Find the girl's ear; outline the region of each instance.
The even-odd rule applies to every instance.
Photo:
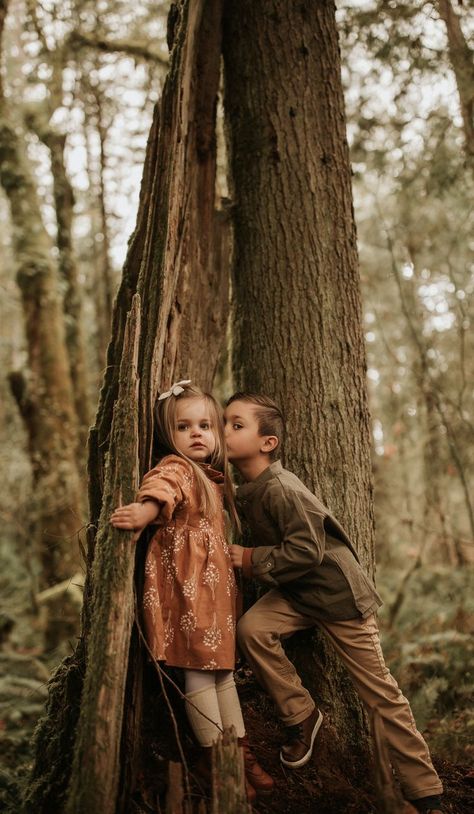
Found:
[[[268,454],[275,450],[279,443],[279,440],[277,436],[273,436],[265,436],[261,447],[261,451]]]

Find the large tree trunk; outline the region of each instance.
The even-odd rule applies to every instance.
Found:
[[[27,804],[36,811],[102,812],[129,811],[129,798],[133,789],[140,738],[141,684],[141,655],[135,631],[130,642],[132,589],[130,582],[131,553],[123,550],[122,535],[108,525],[109,512],[117,498],[119,481],[125,501],[135,489],[133,472],[120,457],[120,450],[110,439],[123,436],[134,409],[140,435],[127,454],[136,458],[139,477],[150,464],[153,425],[152,411],[158,389],[184,373],[205,386],[211,383],[225,332],[227,293],[227,279],[209,270],[213,255],[215,167],[214,121],[219,74],[220,34],[220,0],[183,0],[173,8],[173,42],[170,70],[149,136],[136,229],[132,238],[115,307],[105,376],[95,427],[91,430],[89,466],[91,515],[82,635],[74,665],[62,665],[51,702],[51,713],[40,729],[37,743],[48,747],[47,761],[38,753]],[[133,295],[141,302],[141,328],[133,343],[123,343]],[[127,370],[133,371],[138,370],[137,407],[123,412]],[[82,672],[86,672],[79,711],[77,697],[65,697],[73,675],[80,687]],[[214,306],[210,297],[223,304],[218,320],[212,319]],[[120,677],[112,696],[108,688],[109,676]],[[143,552],[140,545],[137,554],[138,573],[143,565]],[[117,402],[120,366],[122,379],[121,396]],[[190,303],[200,296],[200,313]],[[76,737],[70,736],[79,715]],[[188,350],[184,358],[181,349],[184,344]]]
[[[348,530],[369,573],[374,571],[374,545],[369,416],[367,400],[357,253],[334,2],[292,3],[276,0],[268,4],[242,0],[238,5],[228,0],[224,15],[225,104],[234,200],[235,252],[235,371],[237,387],[267,393],[281,403],[287,417],[286,464],[324,499]],[[296,652],[297,663],[307,686],[330,708],[342,749],[362,757],[369,738],[360,704],[334,653],[321,636],[315,633],[310,653]]]
[[[9,200],[13,230],[13,248],[17,269],[17,279],[22,299],[28,357],[28,370],[11,374],[10,382],[27,429],[34,487],[29,517],[34,519],[42,568],[43,588],[68,578],[77,571],[79,560],[77,533],[82,524],[82,501],[76,461],[77,443],[77,424],[69,365],[66,350],[63,314],[58,294],[58,280],[52,257],[52,245],[42,220],[35,183],[25,151],[23,135],[14,122],[2,89],[0,93],[0,181]],[[2,2],[1,7],[4,15],[7,3]]]

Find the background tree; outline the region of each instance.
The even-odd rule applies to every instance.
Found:
[[[462,770],[451,764],[468,760],[472,688],[468,665],[472,646],[472,540],[466,496],[472,476],[472,292],[472,178],[467,174],[460,99],[450,57],[446,25],[434,3],[347,3],[337,9],[359,238],[371,407],[377,536],[377,583],[386,602],[380,616],[389,664],[412,701],[418,723],[425,730],[447,785],[453,810],[463,811]],[[72,242],[83,320],[89,399],[94,405],[103,371],[108,324],[104,297],[113,302],[133,222],[148,131],[168,61],[165,37],[168,3],[120,0],[27,3],[36,12],[36,25],[23,0],[12,0],[4,46],[5,84],[9,108],[19,123],[26,112],[45,108],[51,89],[51,65],[61,53],[61,102],[48,124],[64,142],[64,167],[74,195]],[[1,494],[0,585],[7,613],[0,615],[2,744],[6,769],[31,763],[30,736],[44,693],[45,670],[72,648],[66,640],[55,650],[38,648],[38,564],[30,549],[31,473],[25,433],[6,381],[0,382],[2,463],[6,482]],[[126,316],[137,288],[139,271],[162,254],[160,238],[168,226],[153,203],[159,190],[156,150],[174,114],[163,123],[156,116],[150,135],[138,224],[129,248],[115,317],[106,378],[91,445],[89,563],[97,552],[94,574],[100,574],[111,543],[96,526],[114,489],[112,469],[104,486],[114,407],[119,414],[117,365],[131,359],[137,333],[128,327],[127,353],[123,351]],[[200,346],[187,326],[219,333],[228,295],[199,273],[194,294],[172,276],[163,282],[162,293],[178,292],[170,307],[165,359],[151,351],[152,331],[164,329],[155,293],[140,302],[153,311],[143,319],[139,347],[144,370],[154,357],[166,385],[172,373],[197,376],[211,386],[214,362],[205,358],[213,343]],[[61,799],[72,754],[86,646],[93,650],[102,639],[91,631],[95,577],[87,580],[83,640],[55,677],[48,709],[49,722],[40,727],[39,755],[31,799],[57,799]],[[326,726],[322,734],[323,759],[301,776],[283,777],[276,767],[281,793],[271,802],[275,812],[320,805],[372,807],[372,799],[348,787],[340,773],[339,746]],[[14,279],[9,203],[2,191],[0,213],[7,226],[0,235],[0,365],[5,371],[24,367],[27,351],[19,291]],[[175,736],[167,734],[163,704],[155,695],[156,675],[144,671],[147,717],[143,739],[147,804],[155,806],[161,756],[170,756]],[[22,129],[30,175],[35,181],[42,220],[50,239],[52,266],[59,260],[51,152],[31,130]],[[118,804],[123,807],[136,775],[139,721],[140,671],[131,671],[125,694],[121,747],[131,761],[121,761]],[[305,141],[303,103],[290,86],[289,118],[276,90],[281,121],[270,121],[279,137],[270,174],[276,202],[281,202],[278,170]],[[247,679],[241,688],[252,733],[270,768],[278,737],[270,708]],[[231,199],[214,218],[213,279],[224,279],[229,258]],[[275,312],[289,320],[283,301],[298,307],[298,287],[308,271],[298,263],[278,277]],[[309,183],[325,201],[325,152],[318,172],[289,179],[284,199],[305,200]],[[291,361],[317,389],[322,385],[310,357],[320,349],[310,344],[298,355],[296,340],[274,368]],[[349,329],[322,315],[316,333],[312,313],[304,332],[294,313],[294,336],[347,336]],[[262,149],[261,166],[265,167],[269,140],[275,139],[258,109],[254,129],[241,128],[252,149]],[[227,360],[233,341],[230,323],[214,386],[223,397],[231,390]],[[351,393],[347,377],[324,382],[327,398],[345,409]],[[326,246],[350,235],[351,214],[342,206],[346,222],[317,243],[318,256],[332,258]],[[300,473],[312,484],[314,464],[307,452],[314,442],[290,438],[288,454],[306,453]],[[108,604],[123,588],[116,559],[110,593],[97,597],[105,631]],[[13,811],[19,797],[16,772],[0,774],[0,800],[7,782]],[[453,4],[466,42],[472,30],[469,4]],[[300,384],[289,373],[275,385],[292,404]],[[318,471],[318,487],[341,517],[345,510]],[[140,473],[146,465],[151,429],[144,406],[144,441],[140,449]],[[220,143],[218,194],[226,196],[226,151]],[[310,294],[316,302],[329,278],[315,263],[308,276],[322,281]],[[305,40],[289,61],[296,76],[307,58]],[[34,696],[19,693],[27,666],[34,672]],[[180,271],[205,248],[178,249]],[[257,179],[272,220],[284,217]],[[261,93],[262,79],[249,71],[246,94]],[[255,282],[255,296],[267,305],[267,276]],[[303,637],[292,652],[305,663],[310,642]],[[237,229],[251,197],[244,189],[244,207],[236,195]],[[315,235],[327,222],[323,208],[316,207]],[[340,356],[358,365],[358,353],[346,349],[343,341]],[[123,712],[116,698],[108,738]],[[55,272],[58,301],[65,307],[65,287]],[[351,258],[335,257],[335,269],[351,268]],[[188,222],[174,212],[169,231]],[[133,467],[120,475],[123,484],[133,481]],[[125,622],[120,627],[120,647],[127,640]],[[315,430],[324,457],[330,449]],[[217,133],[220,139],[223,109],[219,106]],[[287,241],[283,233],[275,232],[278,247]],[[301,408],[313,417],[306,394]],[[302,165],[313,167],[312,157],[303,154]],[[129,601],[119,602],[129,620]],[[114,444],[120,443],[120,429],[114,429]],[[114,423],[124,429],[127,415]],[[263,384],[274,389],[267,372]],[[97,691],[88,677],[90,697]],[[286,31],[284,16],[276,30]],[[276,263],[270,246],[271,273]],[[248,360],[236,372],[243,377]],[[70,583],[66,594],[80,591]],[[135,443],[133,426],[127,436]]]
[[[101,20],[83,3],[41,5],[32,0],[14,0],[7,22],[9,32],[5,39],[5,78],[4,111],[8,105],[9,129],[4,128],[3,176],[12,206],[12,231],[23,272],[18,277],[23,297],[24,330],[12,333],[13,355],[23,367],[22,346],[28,345],[29,373],[15,372],[10,379],[25,422],[34,488],[33,495],[22,490],[29,525],[26,538],[42,537],[29,568],[32,595],[57,583],[60,601],[72,575],[78,572],[80,557],[77,535],[85,523],[86,443],[98,370],[103,370],[110,323],[103,322],[107,309],[99,303],[113,301],[119,276],[112,268],[107,236],[117,232],[113,211],[105,218],[103,194],[106,185],[118,186],[119,179],[110,180],[111,160],[104,145],[105,131],[103,124],[97,141],[91,133],[80,88],[80,78],[87,69],[89,82],[96,83],[96,100],[108,94],[107,107],[110,131],[117,113],[116,97],[109,93],[111,82],[106,72],[120,64],[120,54],[131,54],[148,65],[143,83],[147,89],[158,64],[163,69],[167,60],[159,50],[149,52],[146,40],[138,41],[129,16],[127,38],[112,38]],[[85,205],[88,189],[96,190],[94,168],[81,158],[81,151],[88,143],[90,161],[100,158],[100,225]],[[41,594],[41,602],[48,601],[51,615],[65,616],[64,608],[52,609],[53,593]],[[71,607],[66,628],[70,636],[77,628],[77,610]],[[94,21],[98,42],[81,40]],[[98,249],[89,260],[87,247],[89,230]],[[92,318],[94,305],[102,330],[95,332]],[[50,626],[49,647],[60,643]],[[107,23],[117,19],[118,10],[111,8]],[[119,191],[126,199],[128,182],[123,183]],[[133,123],[136,132],[141,125],[138,114]],[[139,91],[133,104],[144,104]],[[27,269],[32,257],[38,270]],[[100,298],[106,280],[107,298]],[[91,51],[95,48],[95,61],[91,68]],[[151,100],[145,95],[145,106],[151,107]],[[160,25],[160,14],[156,14],[155,25]],[[9,365],[11,360],[2,357],[2,363]],[[87,297],[89,287],[95,296]],[[122,120],[121,128],[130,126]],[[101,275],[96,275],[98,261]]]
[[[36,528],[30,529],[39,540],[43,586],[70,576],[77,567],[79,553],[75,538],[81,516],[81,498],[76,460],[78,428],[68,361],[65,350],[63,314],[57,294],[55,268],[51,258],[51,243],[41,217],[35,182],[25,154],[21,130],[9,109],[9,101],[2,86],[0,101],[1,118],[0,137],[0,181],[9,200],[13,230],[13,249],[19,287],[21,291],[28,352],[28,370],[11,372],[10,383],[27,430],[34,485],[31,512]],[[2,6],[2,24],[5,19],[7,6],[6,2]]]

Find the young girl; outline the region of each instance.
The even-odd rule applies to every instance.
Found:
[[[155,413],[155,429],[160,448],[165,454],[155,468],[145,475],[136,502],[116,509],[110,518],[114,527],[141,532],[149,523],[157,526],[146,555],[143,613],[147,642],[154,658],[170,666],[184,668],[186,711],[192,729],[203,750],[203,764],[209,761],[210,747],[224,727],[234,726],[244,750],[248,798],[255,797],[254,789],[263,792],[271,791],[273,781],[256,762],[248,747],[242,715],[233,675],[235,655],[236,585],[225,532],[224,499],[233,521],[237,518],[227,464],[221,410],[215,399],[187,381],[181,381],[159,396]]]

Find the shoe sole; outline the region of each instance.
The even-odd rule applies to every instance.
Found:
[[[318,718],[314,726],[311,737],[310,747],[306,754],[301,758],[297,761],[290,762],[286,760],[280,751],[280,758],[281,762],[285,767],[290,768],[299,768],[303,766],[310,760],[312,755],[314,742],[317,734],[321,726],[323,720],[323,716],[320,710],[319,713]]]

